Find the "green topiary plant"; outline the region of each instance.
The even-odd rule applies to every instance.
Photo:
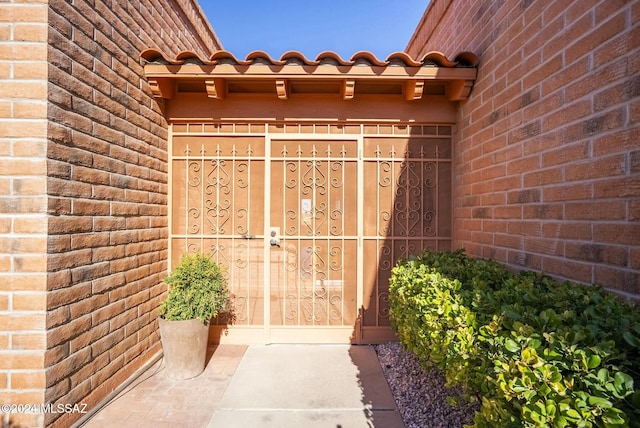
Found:
[[[163,280],[168,284],[169,289],[167,298],[160,305],[159,310],[160,316],[167,320],[176,321],[195,319],[199,319],[205,324],[212,318],[218,315],[218,313],[226,308],[229,295],[223,267],[212,260],[210,256],[198,253],[192,256],[184,255],[174,271]]]

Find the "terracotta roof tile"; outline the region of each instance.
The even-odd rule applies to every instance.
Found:
[[[382,67],[388,65],[388,63],[383,61],[379,61],[376,56],[372,53],[368,51],[360,51],[356,53],[351,57],[351,63],[355,63],[360,60],[364,60],[370,64],[376,66]]]
[[[422,63],[414,60],[408,53],[404,52],[394,52],[387,57],[386,60],[387,63],[391,63],[397,60],[399,60],[408,66],[417,67],[422,65]]]
[[[300,62],[304,65],[311,66],[316,66],[328,60],[343,66],[351,66],[363,61],[369,65],[382,67],[390,65],[394,62],[401,61],[405,66],[412,67],[431,65],[448,68],[461,67],[476,67],[479,62],[478,56],[470,52],[460,52],[452,62],[443,53],[436,51],[429,52],[417,61],[405,52],[393,52],[383,61],[379,60],[371,51],[360,51],[354,54],[349,60],[344,60],[338,53],[331,51],[325,51],[318,54],[315,60],[310,60],[298,51],[287,51],[278,59],[274,59],[266,52],[257,50],[249,53],[244,60],[238,59],[233,53],[223,50],[216,51],[208,58],[202,58],[197,53],[190,51],[182,51],[172,58],[160,50],[153,48],[149,48],[141,52],[140,57],[149,62],[156,62],[175,65],[179,65],[188,62],[198,62],[204,65],[214,65],[229,62],[241,65],[250,65],[258,62],[265,61],[271,65],[280,66],[293,62]]]
[[[215,51],[209,58],[203,58],[193,51],[182,51],[172,58],[159,49],[149,48],[139,54],[146,61],[145,72],[154,96],[169,99],[181,92],[205,92],[209,98],[223,99],[230,93],[277,94],[279,99],[288,99],[292,94],[311,93],[340,93],[345,100],[353,99],[356,95],[373,94],[402,94],[407,101],[421,100],[425,95],[443,95],[451,101],[460,101],[467,98],[477,75],[478,58],[472,52],[462,52],[451,61],[441,52],[431,51],[417,61],[405,52],[394,52],[384,60],[379,60],[371,51],[359,51],[346,60],[334,51],[323,51],[312,61],[297,51],[287,51],[278,59],[272,58],[267,52],[258,50],[250,52],[244,59],[239,59],[231,52],[224,50]]]
[[[319,64],[318,60],[313,61],[306,58],[301,52],[292,50],[293,51],[288,51],[284,53],[281,57],[281,61],[287,61],[296,60],[300,62],[305,65],[312,65],[314,66]]]
[[[340,56],[340,55],[335,52],[331,51],[324,51],[317,55],[316,60],[320,63],[327,60],[331,60],[335,61],[340,65],[350,65],[352,64],[348,61],[343,60]]]

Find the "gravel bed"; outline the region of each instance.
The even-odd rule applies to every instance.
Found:
[[[465,401],[459,388],[449,388],[445,386],[445,376],[437,369],[425,370],[414,355],[406,350],[397,342],[374,346],[384,375],[389,385],[406,428],[459,427],[473,423],[473,416],[479,407],[478,403],[470,403]],[[457,406],[450,406],[447,397],[453,397],[461,404]]]

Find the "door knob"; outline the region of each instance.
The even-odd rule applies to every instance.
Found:
[[[279,227],[271,227],[270,230],[270,245],[273,247],[280,247],[280,237],[279,239],[280,232]]]

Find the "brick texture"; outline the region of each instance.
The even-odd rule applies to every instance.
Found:
[[[0,6],[0,28],[3,34],[0,40],[0,139],[0,403],[44,403],[46,370],[44,355],[46,351],[47,205],[47,162],[47,5],[39,2],[3,2]],[[0,423],[4,426],[40,426],[44,424],[44,415],[0,415]]]
[[[559,2],[551,0],[432,0],[406,50],[415,58],[435,49],[451,56],[461,51],[472,51],[480,56],[479,75],[469,99],[461,104],[454,139],[455,150],[454,237],[456,247],[464,247],[474,256],[497,258],[515,269],[528,268],[544,271],[557,277],[588,283],[596,282],[631,298],[640,299],[640,275],[637,258],[640,253],[640,234],[637,201],[640,197],[639,114],[640,79],[638,3],[604,0]]]
[[[0,403],[87,403],[90,410],[160,349],[155,317],[167,264],[167,126],[157,101],[151,97],[138,54],[147,47],[158,47],[175,55],[184,49],[207,55],[221,46],[196,0],[81,0],[19,1],[3,2],[0,8],[0,201]],[[80,414],[1,415],[3,426],[70,426]]]

